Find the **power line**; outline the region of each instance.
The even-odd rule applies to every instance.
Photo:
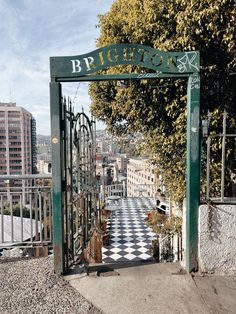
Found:
[[[75,98],[76,100],[79,89],[81,83],[79,82],[76,90],[75,95],[73,99],[72,103],[75,103]]]

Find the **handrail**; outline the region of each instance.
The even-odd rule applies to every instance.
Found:
[[[52,177],[52,175],[50,174],[29,174],[25,175],[0,175],[0,181],[3,180],[18,180],[25,179],[23,180],[28,179],[51,179]]]
[[[182,236],[177,233],[173,232],[171,232],[162,238],[163,239],[158,238],[159,242],[159,251],[160,261],[178,261],[182,260]],[[166,243],[167,240],[170,240],[170,242]],[[174,237],[178,237],[176,238],[174,240]]]
[[[51,185],[46,186],[42,181],[42,185],[36,183],[36,179],[46,179],[51,181],[51,175],[5,175],[0,177],[0,181],[10,180],[4,186],[0,186],[0,227],[1,231],[0,236],[0,248],[20,247],[39,246],[51,245],[52,241],[52,196]],[[15,185],[13,180],[21,181],[30,180],[19,186]]]

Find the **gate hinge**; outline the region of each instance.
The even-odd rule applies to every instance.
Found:
[[[61,184],[62,188],[62,191],[66,191],[66,184],[65,180],[62,180]]]
[[[61,130],[64,131],[65,129],[65,120],[63,119],[61,119]]]

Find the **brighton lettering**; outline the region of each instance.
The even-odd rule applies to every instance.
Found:
[[[81,72],[82,68],[81,67],[81,61],[76,59],[77,60],[71,60],[72,64],[72,73],[77,73]],[[84,63],[86,67],[86,70],[89,71],[91,70],[91,67],[94,62],[94,61],[93,57],[86,57],[88,58],[83,58]]]
[[[177,57],[170,56],[166,54],[164,55],[153,50],[148,50],[144,48],[140,47],[131,47],[123,46],[121,47],[110,47],[107,49],[94,51],[89,55],[80,59],[70,59],[71,63],[72,73],[87,73],[98,70],[105,67],[113,66],[117,64],[135,64],[143,66],[148,66],[153,69],[157,68],[161,66],[167,68],[177,68]]]

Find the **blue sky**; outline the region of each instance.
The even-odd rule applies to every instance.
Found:
[[[96,26],[98,22],[97,15],[107,12],[110,8],[114,0],[0,0],[0,32],[1,36],[0,45],[0,102],[16,102],[17,105],[23,107],[32,113],[36,119],[37,125],[37,133],[42,134],[49,135],[50,131],[49,76],[49,56],[76,55],[86,53],[96,49],[96,39],[99,35],[99,30]],[[87,113],[90,101],[87,90],[88,83],[74,84],[64,84],[63,90],[66,95],[71,97],[74,102],[74,106],[77,111],[81,111],[82,105]],[[104,127],[102,124],[98,123],[98,128]]]

